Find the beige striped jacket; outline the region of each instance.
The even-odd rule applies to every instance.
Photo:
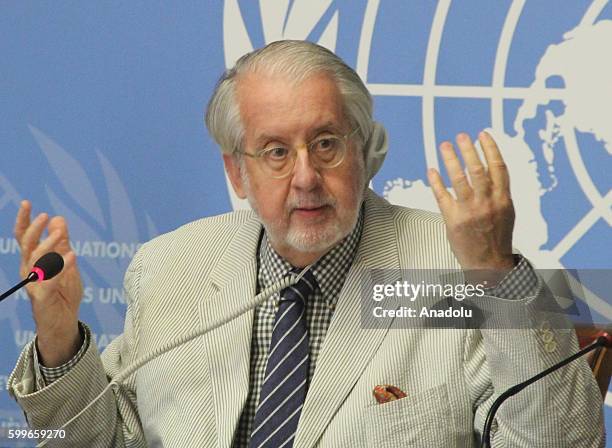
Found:
[[[389,270],[458,267],[445,236],[444,224],[439,215],[391,205],[370,191],[366,194],[364,227],[358,253],[349,272],[318,359],[299,424],[294,447],[476,447],[487,410],[498,393],[562,359],[578,348],[573,331],[552,330],[545,341],[537,330],[396,329],[390,321],[373,329],[362,315],[364,279],[375,269]],[[254,295],[256,286],[256,252],[261,225],[251,211],[241,211],[195,221],[144,244],[126,272],[125,286],[128,303],[124,332],[100,356],[93,343],[73,370],[53,384],[36,392],[31,343],[24,349],[8,382],[9,393],[19,402],[32,428],[58,428],[94,398],[114,376],[134,359],[217,316],[224,315]],[[249,357],[253,312],[249,312],[225,325],[150,362],[96,404],[66,429],[66,438],[50,446],[105,447],[230,447],[248,393]],[[604,442],[601,397],[587,364],[581,359],[507,401],[497,414],[493,441],[495,447],[600,447]],[[371,391],[379,384],[392,384],[403,390],[408,397],[378,405]],[[537,297],[517,301],[516,307],[529,300],[541,300]]]

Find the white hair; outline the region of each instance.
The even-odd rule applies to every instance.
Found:
[[[209,132],[218,144],[224,154],[234,154],[243,147],[244,128],[240,115],[239,105],[236,99],[236,83],[240,76],[249,73],[263,73],[273,75],[282,75],[296,84],[315,74],[324,73],[329,74],[338,87],[343,103],[344,112],[352,129],[358,129],[355,135],[362,148],[370,138],[374,125],[372,117],[372,97],[356,72],[332,52],[322,46],[306,41],[284,40],[271,43],[264,47],[246,54],[240,58],[232,68],[225,71],[218,83],[208,105],[205,120]]]

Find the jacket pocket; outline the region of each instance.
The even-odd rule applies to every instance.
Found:
[[[404,398],[387,403],[374,405],[365,409],[366,430],[368,446],[385,448],[390,447],[438,447],[453,446],[456,434],[446,383],[415,394],[409,394]]]

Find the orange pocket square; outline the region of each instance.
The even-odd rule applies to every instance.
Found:
[[[379,404],[385,403],[406,397],[408,395],[400,389],[395,386],[391,385],[376,385],[373,390],[373,394],[375,398]]]

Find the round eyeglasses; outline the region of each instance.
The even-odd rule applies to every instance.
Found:
[[[304,146],[307,148],[311,162],[316,168],[323,169],[328,169],[338,167],[343,161],[346,154],[348,139],[359,129],[357,128],[345,135],[341,136],[330,134],[323,135],[316,138],[305,145],[295,146],[288,146],[276,144],[267,147],[257,151],[253,154],[245,151],[235,151],[241,154],[257,159],[261,165],[265,173],[274,179],[281,179],[287,177],[292,173],[297,157],[297,150]]]

